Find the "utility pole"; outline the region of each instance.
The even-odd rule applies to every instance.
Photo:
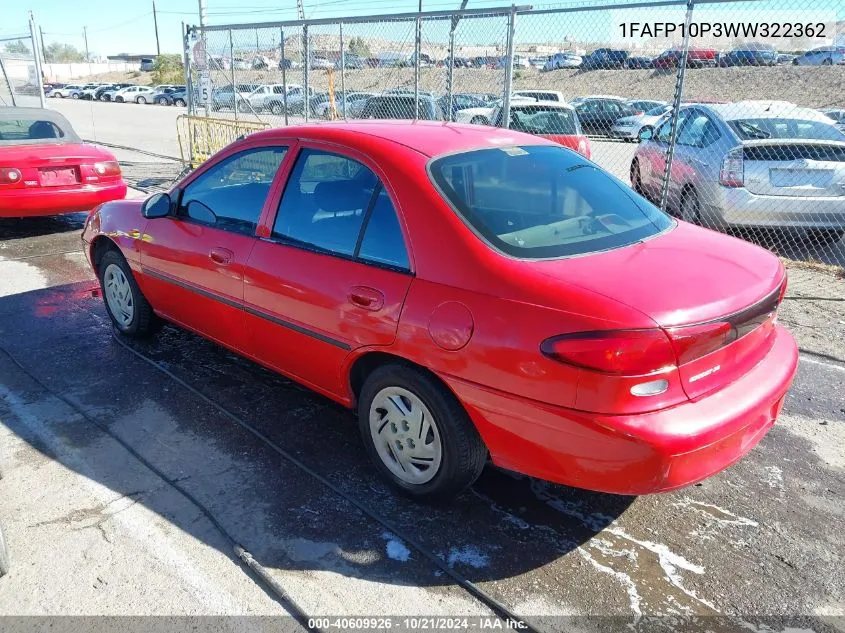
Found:
[[[156,45],[157,55],[161,56],[160,55],[160,47],[159,34],[157,22],[157,16],[155,0],[153,0],[152,4],[156,41]]]
[[[46,108],[45,97],[43,87],[44,76],[43,75],[41,63],[40,54],[36,45],[36,27],[34,15],[31,10],[29,13],[29,24],[33,54],[35,65],[35,71],[37,79],[38,92],[41,108]]]
[[[39,29],[40,38],[42,53],[42,60],[45,64],[47,61],[46,48],[44,42],[44,35],[42,29],[39,24],[38,31]]]
[[[86,56],[86,60],[89,66],[89,75],[92,74],[91,65],[90,55],[88,46],[87,33],[87,26],[83,26],[83,35],[85,47]]]

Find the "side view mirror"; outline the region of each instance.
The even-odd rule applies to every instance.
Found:
[[[142,206],[142,213],[144,217],[149,219],[165,217],[171,213],[172,205],[172,199],[168,193],[157,193],[147,199]]]
[[[646,141],[652,139],[654,134],[653,128],[649,126],[643,128],[639,131],[638,138],[640,142]]]

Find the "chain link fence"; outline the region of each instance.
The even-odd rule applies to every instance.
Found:
[[[39,77],[39,69],[36,60],[36,50],[30,35],[26,34],[19,37],[6,37],[0,38],[0,106],[38,105],[39,94],[43,79],[43,75]]]
[[[187,28],[184,40],[192,113],[279,126],[322,120],[372,118],[439,120],[508,127],[554,139],[586,155],[673,216],[759,243],[784,257],[829,273],[817,277],[817,288],[805,288],[804,294],[834,298],[845,260],[845,35],[845,20],[827,0],[800,0],[800,7],[782,0],[730,1],[663,0],[592,7],[571,5],[538,10],[527,7],[426,12],[394,15]]]

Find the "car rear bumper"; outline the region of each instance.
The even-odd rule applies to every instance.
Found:
[[[0,199],[0,217],[26,217],[50,215],[83,211],[87,211],[104,202],[122,199],[126,196],[127,184],[121,179],[119,182],[102,185],[89,185],[71,188],[59,187],[26,189],[6,192]]]
[[[634,139],[638,138],[640,128],[637,126],[614,126],[610,132],[610,136],[615,138]]]
[[[696,483],[728,467],[749,452],[774,424],[797,368],[798,354],[794,338],[779,325],[775,330],[773,345],[765,357],[746,375],[721,390],[667,409],[644,414],[617,416],[585,413],[524,399],[449,377],[444,378],[466,408],[487,445],[494,463],[501,467],[562,484],[609,493],[638,495],[667,491]]]
[[[718,187],[713,199],[704,211],[703,216],[706,221],[708,211],[727,225],[755,227],[836,228],[845,228],[845,196],[818,197],[804,196],[778,196],[754,194],[743,188]]]

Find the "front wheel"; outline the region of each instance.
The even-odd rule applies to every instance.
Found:
[[[630,172],[630,177],[632,188],[639,194],[643,196],[645,195],[644,192],[639,165],[637,161],[633,161]]]
[[[485,465],[487,454],[486,448],[468,415],[454,395],[432,376],[421,369],[401,364],[390,364],[378,368],[369,375],[362,388],[358,404],[359,429],[368,454],[382,477],[403,493],[418,500],[443,500],[452,497],[475,481]]]
[[[162,97],[161,97],[157,99],[156,102],[159,105],[167,105],[167,99]]]
[[[141,292],[126,261],[117,250],[108,250],[99,262],[100,283],[106,308],[112,323],[124,335],[135,338],[142,338],[150,335],[156,330],[157,320],[151,306]]]
[[[275,103],[275,102],[271,104],[270,109],[271,113],[275,115],[279,115],[283,114],[284,109],[282,105],[283,104]]]
[[[140,96],[136,98],[136,103],[139,104],[146,104],[147,102],[145,97],[141,96]]]
[[[78,93],[72,93],[71,96],[74,99],[79,99],[80,97]]]
[[[122,103],[124,102],[124,98],[119,96],[115,98],[115,102]]]
[[[177,99],[174,100],[174,105],[182,107],[186,106],[186,102],[182,99],[177,98]]]
[[[680,205],[679,217],[684,221],[695,224],[701,224],[700,205],[697,193],[693,189],[689,189],[682,194]]]

